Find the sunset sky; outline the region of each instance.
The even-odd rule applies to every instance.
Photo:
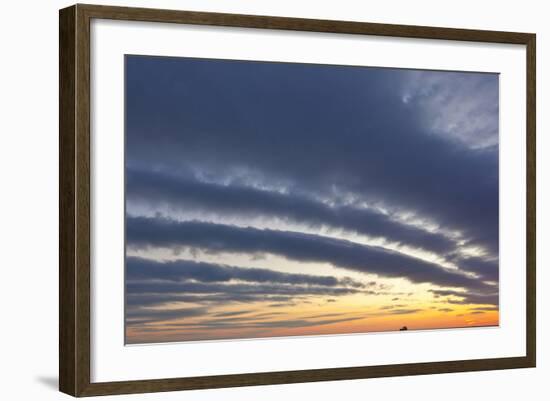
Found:
[[[159,342],[356,333],[394,330],[498,325],[498,220],[498,119],[499,85],[498,74],[407,70],[343,66],[135,56],[126,56],[126,340],[128,344]]]

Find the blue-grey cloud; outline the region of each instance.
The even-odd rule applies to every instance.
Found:
[[[159,321],[170,320],[184,318],[203,316],[208,313],[208,309],[204,307],[196,307],[194,308],[168,309],[156,309],[134,308],[127,310],[125,314],[127,324],[135,325],[138,324],[144,324]]]
[[[275,302],[282,303],[300,302],[307,296],[340,296],[361,293],[376,295],[377,291],[365,288],[372,287],[371,283],[362,283],[347,277],[337,278],[329,276],[283,273],[267,269],[237,267],[185,260],[160,262],[136,257],[128,257],[126,268],[126,305],[132,310],[138,310],[141,314],[144,307],[159,306],[177,303],[188,303],[211,306],[232,303]]]
[[[332,276],[324,276],[293,273],[284,273],[268,269],[254,268],[241,268],[232,266],[186,260],[182,260],[161,262],[137,257],[126,257],[126,278],[127,282],[153,279],[171,281],[193,280],[203,282],[227,282],[234,280],[263,283],[276,283],[305,285],[334,286],[348,286],[356,288],[365,287],[366,285],[350,278],[336,278]]]
[[[177,222],[170,219],[134,217],[127,219],[127,243],[130,248],[166,247],[174,249],[190,247],[210,252],[261,253],[275,254],[290,259],[305,262],[326,262],[334,266],[387,277],[404,277],[415,283],[431,283],[443,286],[475,288],[488,288],[478,280],[426,261],[379,247],[363,245],[349,241],[302,233],[283,231],[239,227],[199,222]]]
[[[334,319],[322,319],[318,320],[300,319],[288,319],[261,321],[253,320],[239,320],[229,319],[206,320],[201,322],[191,323],[173,323],[166,327],[179,328],[223,328],[221,327],[230,328],[246,329],[255,328],[296,328],[303,327],[320,326],[344,322],[363,319],[365,316],[352,316],[354,317],[349,317]]]
[[[201,294],[214,294],[218,293],[227,294],[259,295],[287,295],[292,296],[315,295],[342,295],[355,294],[360,292],[360,290],[347,287],[333,287],[309,285],[305,286],[277,284],[217,284],[194,282],[187,282],[146,281],[144,282],[126,282],[126,289],[129,294],[162,294],[166,293]]]
[[[430,290],[436,298],[445,297],[445,303],[454,304],[479,304],[484,305],[489,304],[497,306],[499,302],[499,295],[497,291],[485,293],[473,292],[461,292],[450,290]],[[458,300],[453,297],[460,298]],[[446,298],[447,297],[452,297],[454,298]]]
[[[148,327],[152,323],[162,323],[162,327],[157,327],[159,331],[180,328],[196,329],[205,328],[237,328],[241,329],[260,328],[291,328],[320,326],[362,319],[366,316],[351,316],[341,313],[330,313],[303,317],[295,319],[280,319],[280,313],[273,312],[269,313],[233,312],[209,313],[209,309],[202,307],[164,310],[145,308],[132,308],[126,315],[128,326],[134,329],[141,330]],[[183,318],[194,318],[193,322],[179,320]]]
[[[192,170],[199,176],[232,184],[253,182],[283,188],[287,193],[382,204],[389,209],[405,209],[426,217],[447,229],[461,231],[469,243],[486,247],[495,258],[498,254],[498,146],[473,149],[443,135],[434,135],[426,130],[424,105],[403,101],[404,88],[414,77],[414,71],[336,66],[165,58],[127,57],[127,166],[177,172]],[[478,75],[478,83],[460,95],[462,99],[477,98],[498,89],[498,74]],[[429,107],[446,107],[450,99],[442,98],[440,102]]]
[[[213,214],[219,217],[270,218],[304,224],[308,226],[340,229],[385,239],[389,241],[407,245],[414,248],[421,248],[441,254],[450,252],[456,248],[456,242],[441,233],[434,233],[396,220],[377,210],[338,205],[330,206],[314,199],[298,194],[285,194],[275,191],[261,190],[240,185],[225,185],[201,182],[191,176],[179,177],[165,173],[127,169],[126,176],[127,199],[130,204],[142,205],[157,212],[161,207],[167,207],[172,211],[187,212],[199,212]]]
[[[302,300],[303,295],[299,295],[295,294],[291,295],[256,294],[232,292],[203,294],[205,293],[191,293],[185,294],[168,292],[164,293],[126,293],[126,305],[129,307],[150,307],[176,303],[186,303],[206,305],[226,305],[230,303],[239,303],[270,302],[284,306],[288,306],[297,300]],[[154,289],[158,291],[163,291],[163,287]],[[233,288],[225,288],[226,292]],[[134,288],[139,290],[139,287]]]
[[[493,146],[498,144],[499,117],[499,90],[496,75],[479,73],[477,74],[456,72],[436,73],[429,71],[418,70],[411,73],[411,77],[404,85],[404,99],[407,104],[422,112],[428,130],[432,131],[434,135],[439,135],[445,138],[458,141],[473,148]]]
[[[255,311],[253,310],[240,310],[236,311],[220,312],[212,314],[213,317],[229,317],[238,316],[247,315]]]
[[[475,274],[481,278],[479,279],[490,281],[497,282],[499,278],[499,266],[498,259],[485,259],[482,257],[456,257],[451,259],[454,262],[460,266],[462,270],[470,272]]]

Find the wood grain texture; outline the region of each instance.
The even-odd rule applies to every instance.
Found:
[[[75,379],[76,365],[75,360],[76,344],[75,340],[76,334],[74,329],[76,321],[75,306],[76,293],[75,284],[75,206],[74,202],[75,194],[75,142],[74,138],[76,131],[75,122],[76,116],[74,112],[76,99],[75,84],[75,7],[60,11],[59,24],[60,31],[59,36],[59,125],[60,129],[59,142],[59,290],[59,387],[61,391],[71,394],[75,393]]]
[[[533,33],[528,39],[526,53],[527,73],[526,77],[527,99],[527,120],[526,124],[527,158],[527,175],[526,179],[527,185],[526,204],[527,208],[526,229],[526,264],[527,268],[526,291],[527,297],[526,308],[527,358],[533,368],[536,364],[536,37]]]
[[[228,387],[351,379],[534,367],[536,362],[536,273],[535,269],[536,233],[535,143],[536,99],[536,39],[534,34],[354,22],[180,11],[86,5],[76,5],[60,11],[59,21],[60,37],[60,143],[60,192],[59,196],[60,236],[59,350],[60,354],[59,385],[61,391],[74,396],[85,396]],[[506,43],[525,45],[527,50],[527,224],[527,289],[526,356],[522,357],[358,367],[196,377],[97,383],[90,383],[90,100],[90,22],[91,18],[253,28],[369,35],[448,40]]]
[[[89,396],[170,391],[265,385],[327,381],[364,379],[370,378],[432,374],[518,368],[531,367],[528,360],[522,356],[517,358],[506,358],[460,361],[425,363],[344,368],[321,369],[245,374],[150,380],[96,383],[92,384],[80,395]]]
[[[104,18],[120,20],[178,23],[201,25],[253,28],[338,33],[415,38],[486,42],[525,44],[531,35],[524,33],[463,29],[431,27],[345,21],[324,20],[265,16],[170,10],[89,5],[78,5],[79,9],[86,13],[93,18]]]

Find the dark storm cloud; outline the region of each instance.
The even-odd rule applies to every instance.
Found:
[[[256,182],[285,189],[288,194],[379,203],[390,209],[408,210],[430,219],[446,229],[462,231],[469,244],[485,246],[495,258],[498,254],[498,150],[496,146],[473,150],[458,141],[428,132],[422,113],[427,103],[403,102],[403,89],[414,76],[414,72],[405,70],[303,65],[299,64],[196,60],[179,58],[153,58],[129,56],[126,60],[127,141],[126,154],[128,167],[179,172],[192,170],[199,176],[232,184]],[[478,88],[498,88],[498,75],[482,74],[478,85],[461,94],[465,100],[484,95]],[[444,97],[434,106],[446,111],[451,103]],[[472,107],[468,117],[475,121],[477,109]]]
[[[152,209],[166,206],[172,211],[189,212],[198,211],[225,217],[225,216],[275,218],[286,221],[306,224],[307,226],[336,228],[376,237],[381,237],[394,242],[439,253],[451,252],[456,246],[455,242],[443,235],[426,231],[410,225],[403,224],[376,210],[346,206],[331,206],[299,194],[285,194],[273,191],[261,190],[240,185],[225,185],[201,182],[191,177],[175,177],[174,175],[128,169],[126,175],[127,200],[131,204],[140,204]]]
[[[338,279],[331,276],[325,276],[283,273],[268,269],[252,268],[242,268],[231,266],[185,260],[166,262],[161,262],[135,257],[126,257],[126,280],[130,282],[138,280],[157,279],[172,281],[179,281],[191,279],[202,282],[227,282],[233,280],[264,283],[305,284],[325,286],[348,286],[358,288],[365,285],[349,278]]]
[[[264,253],[279,255],[289,259],[304,262],[326,262],[334,266],[387,277],[404,277],[415,283],[431,283],[444,286],[488,289],[480,281],[454,271],[446,270],[435,264],[379,247],[369,246],[342,240],[303,233],[239,227],[199,222],[178,222],[161,218],[132,217],[127,219],[127,244],[132,249],[146,249],[150,247],[166,247],[176,250],[188,247],[209,252],[230,252],[251,254]]]

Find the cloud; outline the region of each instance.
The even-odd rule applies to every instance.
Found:
[[[146,249],[150,247],[166,247],[174,250],[189,247],[210,252],[228,252],[254,254],[268,253],[282,256],[288,259],[304,262],[325,262],[337,267],[388,277],[404,277],[415,283],[431,283],[447,287],[488,288],[480,281],[455,271],[447,270],[435,264],[382,248],[358,244],[349,241],[295,232],[256,229],[198,222],[178,222],[161,218],[152,218],[132,217],[127,219],[127,245],[132,249]]]
[[[228,327],[238,329],[263,328],[297,328],[304,327],[321,326],[363,319],[363,316],[357,316],[351,317],[333,319],[309,320],[307,319],[287,319],[263,321],[245,320],[241,320],[239,321],[223,319],[213,320],[206,320],[194,323],[175,323],[167,327],[204,328],[215,328]]]
[[[131,294],[154,294],[173,293],[196,294],[230,294],[253,295],[286,295],[291,296],[314,295],[343,295],[359,293],[357,289],[345,287],[316,286],[312,285],[303,286],[279,284],[215,284],[185,281],[181,282],[151,281],[144,282],[126,282],[126,291]]]
[[[180,281],[190,279],[202,282],[227,282],[234,280],[263,283],[269,282],[273,283],[318,285],[323,286],[347,286],[357,288],[365,287],[365,284],[347,277],[337,278],[330,276],[324,276],[292,273],[284,273],[268,269],[254,268],[245,268],[186,260],[182,260],[161,262],[137,257],[126,257],[126,278],[127,282],[152,279],[159,279],[167,281]]]
[[[243,303],[266,302],[284,303],[287,307],[291,302],[302,301],[309,296],[340,296],[360,293],[377,294],[375,290],[364,290],[365,287],[371,287],[371,283],[363,284],[347,277],[337,278],[329,276],[283,273],[267,269],[251,268],[244,268],[185,260],[162,262],[135,257],[128,257],[126,268],[126,305],[130,307],[146,307],[180,303],[188,303],[204,305],[221,305],[229,303]]]
[[[338,205],[329,205],[309,197],[295,193],[288,194],[238,185],[227,185],[202,182],[191,176],[179,177],[166,173],[127,169],[126,174],[127,201],[130,206],[137,205],[156,211],[166,208],[171,212],[199,213],[221,217],[260,218],[264,219],[268,218],[304,224],[310,227],[327,227],[331,229],[341,229],[374,237],[384,238],[389,241],[440,253],[446,253],[455,249],[456,245],[455,241],[440,233],[433,233],[426,230],[397,220],[375,209],[362,208]]]
[[[407,305],[401,304],[398,304],[394,305],[386,305],[379,308],[381,310],[389,310],[397,308],[402,308],[406,306]]]
[[[126,318],[127,326],[138,330],[149,327],[153,324],[162,324],[162,326],[155,326],[160,330],[178,328],[194,329],[201,328],[226,328],[239,329],[262,328],[291,328],[320,326],[362,319],[366,316],[346,316],[342,313],[328,313],[289,319],[280,319],[281,312],[253,313],[253,311],[209,313],[209,309],[204,307],[198,308],[191,308],[163,310],[148,308],[134,308],[127,312]],[[193,318],[193,321],[177,321],[183,318]]]
[[[238,311],[235,311],[221,312],[213,314],[212,316],[217,317],[228,317],[246,315],[251,313],[255,311],[253,310],[242,310]]]
[[[275,305],[286,306],[293,305],[292,300],[302,300],[301,296],[295,295],[252,294],[248,293],[222,293],[200,294],[196,293],[192,294],[158,293],[126,293],[126,305],[131,307],[140,306],[158,306],[176,303],[184,303],[214,305],[220,305],[232,303],[275,302],[271,306]],[[158,291],[163,289],[157,286]],[[233,289],[229,287],[225,290]]]
[[[286,307],[295,306],[296,304],[292,302],[285,302],[281,303],[276,303],[270,304],[267,306],[271,308],[275,308]]]
[[[416,71],[406,70],[275,63],[255,63],[240,61],[216,61],[180,58],[149,58],[127,57],[127,167],[179,173],[190,171],[202,181],[279,190],[291,195],[325,200],[332,204],[355,205],[381,205],[391,212],[409,212],[448,230],[460,232],[468,245],[484,247],[495,258],[498,254],[498,146],[473,147],[456,139],[463,130],[467,138],[483,137],[488,144],[499,139],[491,124],[477,123],[476,104],[483,105],[483,113],[498,119],[498,104],[493,101],[498,90],[498,75],[492,74],[447,73],[438,71],[424,72],[422,79],[435,82],[421,98],[430,97],[438,101],[402,101],[417,75]],[[457,105],[471,105],[460,109],[461,120],[474,116],[473,123],[462,127],[449,117]],[[469,83],[455,88],[447,85],[450,80]],[[451,95],[460,90],[460,96],[436,96],[444,85],[442,93]],[[444,134],[448,124],[453,126],[451,135]]]
[[[400,308],[396,309],[393,309],[384,313],[384,314],[395,315],[411,314],[419,312],[420,312],[424,309],[416,308]]]
[[[499,91],[498,82],[499,78],[497,74],[471,74],[456,72],[448,72],[444,74],[436,74],[430,71],[415,70],[404,87],[405,93],[404,98],[410,107],[416,107],[422,110],[427,128],[435,135],[458,141],[473,148],[492,146],[498,145],[499,113]],[[482,92],[483,96],[471,96],[476,92]]]
[[[325,314],[310,315],[312,316],[303,317],[306,319],[316,319],[325,318],[332,317],[330,318],[342,316],[345,314],[343,313],[323,313]]]
[[[495,306],[493,307],[479,307],[471,308],[468,310],[473,311],[485,311],[483,312],[492,311],[498,311],[499,309],[499,308]]]
[[[498,282],[499,278],[499,264],[498,259],[490,259],[488,260],[481,257],[456,257],[453,261],[459,265],[462,270],[470,272],[479,275],[480,279],[489,281]]]
[[[479,304],[486,305],[490,304],[498,306],[499,300],[499,295],[497,291],[486,293],[482,293],[462,292],[450,290],[433,290],[428,290],[433,293],[436,298],[443,297],[453,297],[451,298],[447,298],[446,302],[450,304]],[[455,297],[460,299],[454,299]]]
[[[204,316],[208,313],[208,309],[204,307],[199,307],[195,308],[165,309],[133,308],[125,312],[126,323],[130,325],[151,323],[161,320],[171,320],[190,317]]]

